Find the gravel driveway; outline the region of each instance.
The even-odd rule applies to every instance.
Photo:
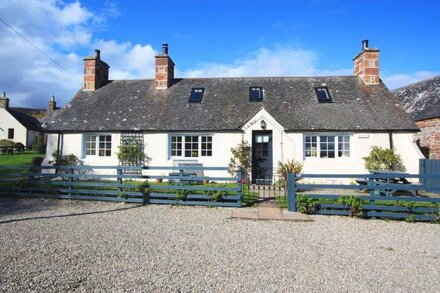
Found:
[[[335,292],[376,291],[434,292],[440,290],[440,225],[423,223],[414,224],[402,222],[375,220],[363,220],[332,216],[313,216],[314,222],[257,221],[230,219],[231,209],[223,208],[183,207],[154,205],[148,206],[113,203],[34,199],[0,199],[0,292],[32,291],[36,292],[59,291],[137,291],[256,292],[329,291]]]

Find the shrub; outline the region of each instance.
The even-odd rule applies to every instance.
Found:
[[[14,141],[5,139],[1,139],[0,142],[0,147],[13,147],[14,143]]]
[[[130,141],[129,143],[123,144],[119,146],[119,151],[117,154],[117,156],[121,164],[130,165],[141,165],[143,164],[145,160],[150,160],[147,156],[144,151],[144,148],[142,143],[137,141]]]
[[[54,160],[49,162],[50,163],[54,166],[74,166],[83,165],[83,162],[76,156],[74,154],[62,155],[61,152],[55,151],[52,154],[52,158],[53,156]]]
[[[251,147],[249,143],[243,139],[242,139],[240,143],[234,148],[231,148],[231,152],[232,156],[230,160],[229,167],[229,171],[228,171],[231,175],[235,176],[237,171],[236,171],[238,167],[241,167],[243,172],[244,177],[248,177],[246,176],[250,173],[251,161]]]
[[[370,171],[376,170],[379,171],[393,170],[394,171],[400,171],[404,172],[406,169],[402,162],[400,155],[396,153],[394,149],[383,149],[374,145],[371,149],[369,156],[363,158],[365,164],[365,168]]]
[[[278,173],[281,179],[284,180],[284,183],[287,184],[287,178],[289,173],[293,173],[298,174],[302,173],[303,163],[295,161],[296,160],[287,160],[287,162],[286,163],[278,162]]]
[[[362,199],[361,199],[357,196],[342,196],[338,198],[337,203],[348,206],[350,209],[350,216],[353,217],[363,217],[364,215],[363,208],[362,210],[363,203]]]
[[[307,195],[303,194],[297,196],[296,202],[298,211],[302,213],[309,214],[315,214],[319,211],[320,205],[320,201],[319,199],[315,199]]]
[[[17,142],[13,144],[13,147],[16,152],[23,153],[25,147],[22,143],[18,142]]]

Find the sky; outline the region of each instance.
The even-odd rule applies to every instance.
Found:
[[[0,8],[0,92],[6,92],[12,107],[34,107],[45,108],[51,95],[55,95],[58,106],[64,106],[82,86],[83,72],[83,57],[93,55],[94,49],[101,49],[101,58],[110,65],[110,79],[154,79],[154,55],[161,51],[162,43],[169,43],[169,53],[176,65],[175,77],[297,76],[351,75],[353,71],[353,59],[361,50],[361,40],[369,39],[369,46],[380,49],[380,76],[389,89],[393,89],[435,76],[440,74],[440,20],[438,16],[440,1],[340,0],[281,1],[276,0],[230,1],[185,0],[147,1],[106,0],[100,1],[16,0],[1,0]]]

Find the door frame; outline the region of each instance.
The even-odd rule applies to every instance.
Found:
[[[255,184],[272,184],[273,178],[273,131],[271,130],[253,130],[252,133],[252,150],[251,159],[252,163],[251,166],[252,174],[252,183]],[[268,174],[262,178],[256,178],[256,176],[260,175],[259,172],[255,172],[256,168],[255,141],[255,137],[258,135],[269,135],[269,156],[270,160],[269,165],[266,169],[268,169]]]

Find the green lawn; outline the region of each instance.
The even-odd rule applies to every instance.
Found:
[[[43,157],[46,155],[42,154],[32,153],[34,152],[30,153],[27,153],[11,155],[0,155],[0,166],[15,165],[20,165],[22,166],[31,165],[32,159],[32,158],[37,157]]]

